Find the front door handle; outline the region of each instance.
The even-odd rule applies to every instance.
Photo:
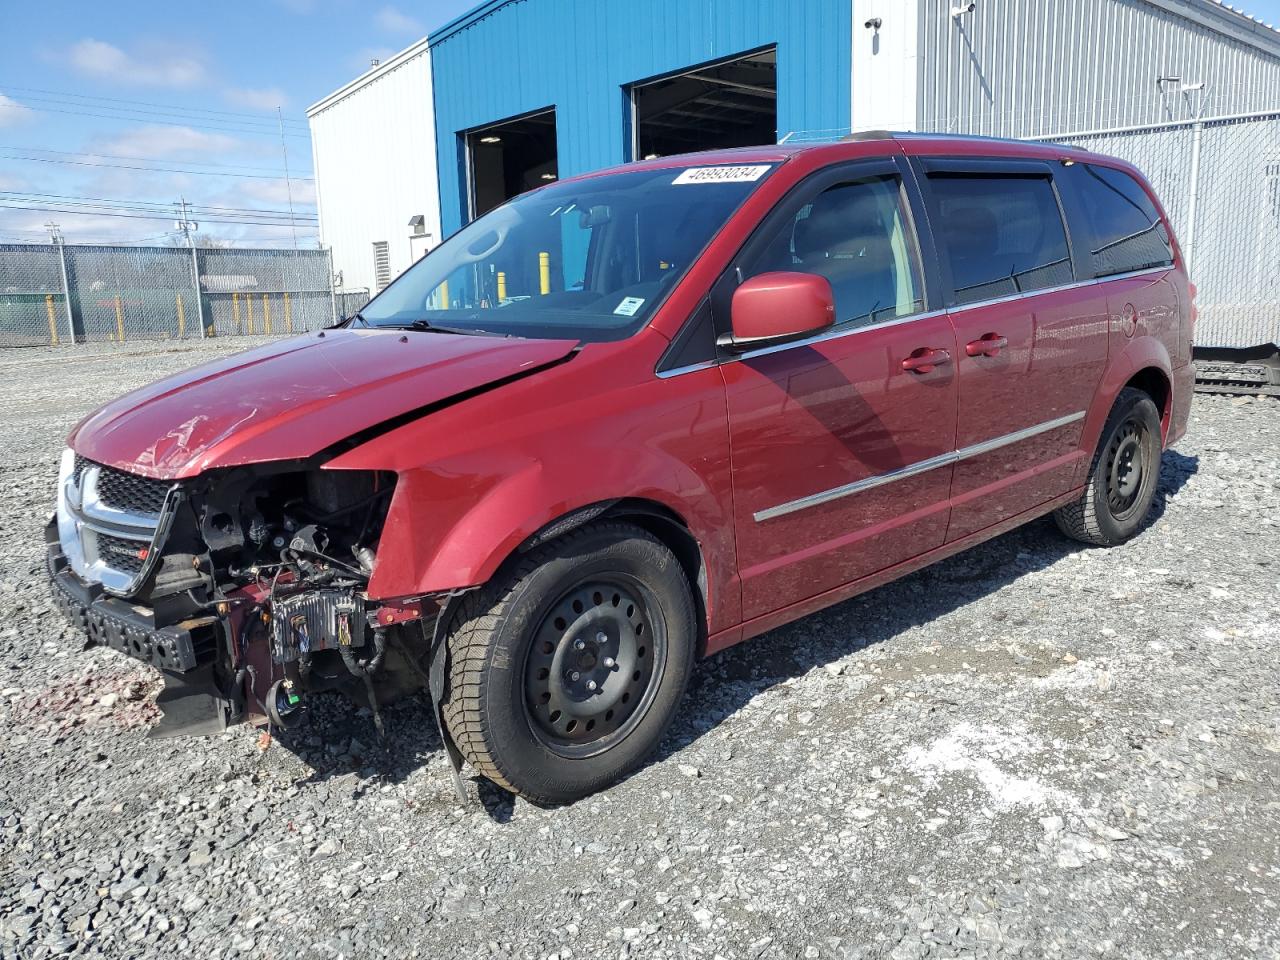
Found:
[[[947,350],[921,347],[914,351],[901,362],[902,370],[910,372],[925,374],[931,372],[937,367],[951,362],[951,355]]]
[[[966,344],[966,354],[970,357],[984,356],[993,357],[1008,346],[1008,341],[1006,337],[995,333],[988,333],[982,337]]]

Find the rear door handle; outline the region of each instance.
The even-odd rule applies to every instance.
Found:
[[[947,350],[921,347],[914,351],[902,361],[901,366],[904,371],[925,374],[931,372],[937,367],[951,362],[951,355]]]
[[[982,337],[966,344],[966,354],[970,357],[984,356],[993,357],[1008,346],[1008,341],[1006,337],[995,333],[988,333]]]

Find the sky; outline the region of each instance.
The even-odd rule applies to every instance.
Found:
[[[404,0],[391,4],[358,0],[225,0],[215,4],[125,0],[0,0],[0,243],[48,240],[47,221],[56,221],[67,242],[181,242],[174,205],[183,197],[192,205],[199,241],[233,240],[239,245],[293,246],[317,246],[315,194],[305,108],[368,69],[371,60],[387,58],[477,4],[480,0]],[[284,118],[284,153],[276,108]]]
[[[174,227],[176,202],[187,199],[200,242],[232,241],[244,245],[314,246],[318,243],[312,159],[304,109],[366,70],[374,58],[385,59],[477,4],[480,0],[225,0],[215,4],[127,0],[0,0],[0,243],[47,240],[46,222],[55,221],[67,242],[182,243]],[[1280,24],[1280,0],[1240,0],[1235,5],[1268,22]],[[277,107],[284,121],[283,150]]]

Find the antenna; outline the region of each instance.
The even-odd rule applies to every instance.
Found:
[[[291,181],[289,171],[287,150],[281,108],[277,105],[277,111],[286,184],[286,188],[292,236],[294,249],[298,250],[298,242],[291,187]]]

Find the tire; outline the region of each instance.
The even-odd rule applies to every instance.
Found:
[[[1141,529],[1150,511],[1158,482],[1162,448],[1160,415],[1150,396],[1137,389],[1125,388],[1120,393],[1103,428],[1098,448],[1093,457],[1083,497],[1055,511],[1054,518],[1060,530],[1069,537],[1091,545],[1113,546],[1127,541]]]
[[[517,559],[489,585],[465,597],[448,631],[449,683],[442,710],[449,732],[466,760],[482,775],[509,791],[541,803],[564,803],[589,795],[633,770],[654,750],[672,720],[685,689],[695,656],[698,633],[690,585],[674,553],[648,532],[623,522],[600,522],[584,526]]]

